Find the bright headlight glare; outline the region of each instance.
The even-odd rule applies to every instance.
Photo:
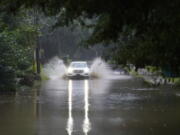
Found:
[[[68,73],[72,73],[73,69],[72,68],[68,68]]]
[[[83,71],[87,73],[89,72],[89,69],[87,68]]]

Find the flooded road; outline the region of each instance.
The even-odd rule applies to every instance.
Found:
[[[13,96],[0,96],[0,135],[170,135],[168,134],[179,135],[180,129],[180,90],[169,87],[159,88],[149,87],[139,79],[126,76],[119,76],[109,79],[81,80],[62,80],[60,79],[44,81],[39,91],[33,90],[20,92]]]

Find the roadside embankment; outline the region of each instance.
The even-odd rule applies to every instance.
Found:
[[[146,68],[142,68],[140,69],[139,69],[136,71],[133,69],[130,70],[129,73],[130,74],[133,76],[142,78],[145,82],[154,86],[165,85],[171,85],[180,86],[180,77],[167,77],[163,76],[161,71],[159,70],[152,70],[152,69],[150,70]]]

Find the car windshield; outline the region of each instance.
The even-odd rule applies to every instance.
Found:
[[[85,63],[71,63],[71,65],[70,66],[74,68],[83,68],[87,67],[87,64]]]

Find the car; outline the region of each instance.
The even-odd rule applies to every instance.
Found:
[[[90,74],[90,68],[89,70],[88,65],[86,61],[75,61],[71,62],[67,70],[67,77],[70,78],[78,78],[83,77],[84,78],[88,78]]]

